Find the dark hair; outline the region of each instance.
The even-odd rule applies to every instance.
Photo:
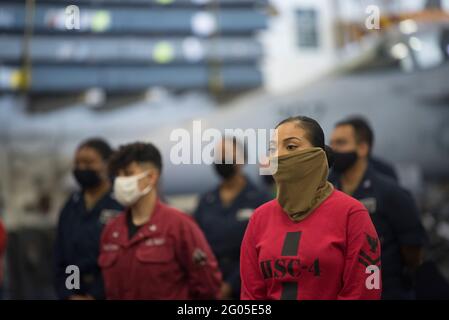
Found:
[[[294,117],[290,117],[283,120],[277,124],[276,128],[283,124],[291,122],[295,122],[298,126],[306,131],[306,137],[314,147],[318,147],[324,150],[328,160],[328,164],[330,168],[333,163],[333,152],[331,148],[325,144],[325,138],[323,130],[317,121],[309,117],[305,116],[296,116]]]
[[[158,149],[151,143],[136,142],[129,144],[120,146],[118,151],[114,153],[110,161],[109,167],[111,175],[116,175],[118,171],[125,168],[129,165],[134,162],[139,163],[150,163],[154,165],[161,173],[162,169],[162,158],[160,153]]]
[[[338,122],[335,127],[347,125],[351,126],[354,130],[357,143],[361,143],[364,142],[368,144],[370,152],[372,148],[374,143],[374,134],[372,129],[367,120],[361,117],[352,117]]]
[[[95,150],[101,157],[103,160],[107,162],[113,154],[113,150],[110,146],[104,139],[100,138],[91,138],[84,141],[78,146],[77,150],[79,150],[83,148],[91,148]]]

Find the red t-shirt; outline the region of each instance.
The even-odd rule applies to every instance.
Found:
[[[2,284],[3,278],[3,259],[4,253],[6,249],[6,240],[7,236],[6,235],[6,231],[1,221],[0,222],[0,285]]]
[[[104,229],[101,240],[100,255],[98,261],[103,274],[106,295],[106,299],[213,299],[218,298],[222,279],[217,262],[203,234],[191,217],[158,201],[149,222],[142,226],[133,237],[129,240],[126,213],[120,215],[109,223]]]
[[[328,198],[303,221],[293,223],[276,200],[270,201],[256,209],[248,225],[241,248],[241,259],[242,299],[290,299],[294,300],[319,299],[380,299],[381,294],[380,263],[380,242],[367,210],[360,202],[335,189]]]

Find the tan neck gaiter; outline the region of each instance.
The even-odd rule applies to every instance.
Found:
[[[292,220],[297,222],[304,219],[330,195],[333,190],[333,186],[327,181],[329,168],[326,155],[323,149],[317,147],[313,147],[286,155],[278,157],[277,171],[273,176],[275,180],[277,188],[277,199],[279,203]]]

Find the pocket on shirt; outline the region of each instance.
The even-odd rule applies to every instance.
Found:
[[[140,262],[145,263],[166,263],[170,262],[174,260],[174,253],[172,248],[165,245],[160,246],[143,246],[139,247],[136,251],[136,257]]]
[[[102,269],[111,267],[114,265],[118,258],[118,252],[102,252],[99,256],[98,260],[98,264]]]

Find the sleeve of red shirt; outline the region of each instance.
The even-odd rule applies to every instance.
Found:
[[[248,224],[241,246],[240,264],[241,284],[241,300],[262,300],[266,298],[265,282],[258,266],[258,259],[253,235],[255,226],[253,218],[251,218]]]
[[[358,209],[348,214],[347,229],[347,243],[345,255],[345,265],[343,275],[343,287],[338,296],[338,299],[345,300],[375,300],[380,299],[381,295],[380,253],[381,254],[380,242],[377,234],[368,212],[363,209]],[[378,287],[374,286],[375,282],[372,274],[368,272],[367,267],[375,265],[379,268],[378,277]]]
[[[6,242],[7,238],[6,231],[1,221],[0,222],[0,285],[1,285],[3,278],[3,269],[2,271],[3,256],[5,252],[6,248]]]
[[[181,232],[181,244],[178,251],[181,262],[186,269],[188,274],[188,281],[192,299],[218,299],[220,294],[220,290],[222,282],[222,275],[219,269],[217,261],[204,235],[197,225],[193,220],[188,220],[188,222],[183,224]]]

